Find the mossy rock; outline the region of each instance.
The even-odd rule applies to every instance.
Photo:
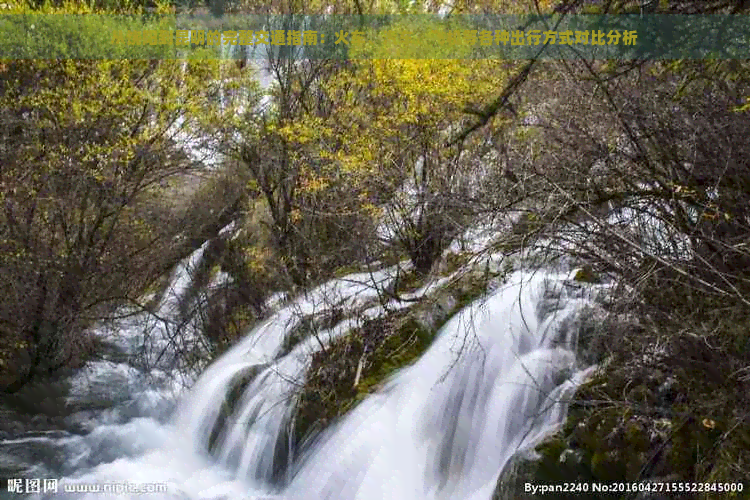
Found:
[[[414,362],[426,351],[433,339],[435,331],[424,328],[414,317],[412,311],[398,311],[392,314],[367,321],[362,327],[335,341],[323,351],[314,354],[308,377],[299,397],[295,418],[294,442],[298,447],[335,420],[349,411],[371,393],[378,390],[394,372]],[[359,381],[355,388],[354,383],[360,361],[362,365]]]
[[[375,350],[367,368],[363,372],[358,388],[359,392],[368,392],[382,383],[397,370],[409,365],[418,359],[427,349],[432,341],[434,332],[425,328],[416,319],[409,317],[398,322],[395,326],[395,332],[387,337],[381,345]]]
[[[241,303],[233,307],[226,318],[225,335],[223,338],[223,348],[227,347],[246,334],[248,329],[258,321],[256,312],[251,305]],[[221,339],[218,343],[222,343]]]
[[[601,283],[601,279],[594,271],[591,266],[586,265],[579,269],[577,271],[574,276],[574,280],[582,283],[597,284]]]
[[[151,312],[155,312],[159,305],[164,295],[169,286],[171,279],[170,273],[165,273],[148,286],[144,293],[143,301],[145,301],[144,308]]]
[[[468,252],[461,252],[457,253],[449,252],[443,258],[439,267],[439,273],[443,275],[449,275],[465,267],[471,260],[472,254]]]
[[[209,452],[214,453],[215,449],[218,444],[218,440],[225,427],[227,422],[236,411],[236,408],[244,392],[257,375],[265,369],[268,365],[256,365],[251,367],[246,371],[235,378],[232,382],[232,387],[226,395],[224,400],[221,405],[220,412],[215,424],[210,433],[208,443]]]
[[[295,411],[293,440],[296,448],[329,425],[332,420],[344,414],[352,405],[357,392],[353,385],[358,360],[363,351],[363,342],[354,335],[350,334],[329,345],[326,350],[314,354],[305,384],[299,395]]]
[[[457,310],[458,300],[451,294],[444,291],[438,293],[434,298],[428,299],[416,308],[413,314],[414,321],[418,323],[420,328],[429,331],[438,331],[445,323]]]
[[[398,294],[413,292],[420,288],[424,283],[424,276],[419,274],[418,272],[412,269],[399,274],[398,279],[395,284],[395,292]]]
[[[456,300],[454,310],[457,311],[471,304],[486,295],[491,284],[501,280],[506,273],[505,271],[492,272],[485,269],[474,269],[459,277],[456,282],[450,285],[446,288]]]
[[[567,480],[614,481],[658,480],[667,476],[677,481],[737,481],[737,477],[748,477],[737,465],[750,459],[750,426],[737,421],[732,412],[713,404],[710,412],[701,413],[698,406],[702,402],[679,399],[688,390],[694,394],[706,384],[689,379],[688,372],[673,371],[668,380],[675,380],[673,390],[678,396],[673,403],[665,403],[657,391],[667,378],[670,366],[661,361],[653,361],[658,368],[641,359],[637,362],[616,357],[607,366],[579,388],[571,404],[567,420],[559,434],[546,440],[537,450],[541,456],[539,474],[567,474]],[[573,470],[562,466],[565,453],[577,452],[582,461]],[[703,500],[726,497],[710,491],[694,497]]]
[[[527,491],[527,485],[559,485],[562,490],[564,485],[577,484],[591,484],[591,477],[580,470],[581,457],[567,449],[565,440],[556,435],[552,435],[535,449],[541,455],[535,456],[528,452],[518,453],[507,463],[499,477],[492,500],[535,500],[541,497],[539,492]],[[557,492],[547,492],[543,497],[558,500],[592,500],[600,498],[591,492],[577,491],[561,491]]]
[[[353,264],[355,265],[350,265],[338,267],[333,273],[333,278],[342,278],[349,275],[358,273],[366,271],[361,265]]]

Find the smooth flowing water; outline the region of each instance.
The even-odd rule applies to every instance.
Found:
[[[591,285],[576,284],[569,275],[542,271],[513,273],[502,287],[455,315],[439,332],[429,350],[414,364],[395,374],[386,384],[302,450],[293,449],[289,440],[298,388],[304,381],[312,352],[357,324],[352,318],[301,342],[289,351],[283,341],[302,317],[332,306],[363,312],[358,316],[373,317],[383,313],[374,283],[384,286],[392,277],[392,269],[339,278],[285,305],[210,366],[180,398],[176,407],[156,413],[141,405],[119,419],[101,420],[89,435],[56,437],[68,460],[57,494],[48,498],[99,498],[100,493],[85,493],[92,486],[156,483],[150,498],[166,499],[394,500],[490,499],[502,468],[517,450],[528,447],[563,422],[568,397],[588,371],[575,360],[581,316],[593,302]],[[143,381],[143,393],[164,394],[165,386]],[[96,460],[91,459],[93,442],[100,448]],[[228,398],[234,401],[230,412],[226,407]],[[180,283],[178,270],[173,288]]]

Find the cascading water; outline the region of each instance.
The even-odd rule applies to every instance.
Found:
[[[588,293],[602,286],[576,284],[568,275],[540,271],[512,273],[506,285],[454,316],[440,331],[429,350],[415,364],[400,371],[377,393],[370,396],[295,458],[286,441],[294,411],[296,389],[304,380],[311,352],[331,338],[345,333],[356,323],[350,319],[323,333],[304,340],[284,355],[284,339],[302,315],[319,311],[321,302],[331,305],[330,290],[338,286],[336,306],[352,309],[360,306],[370,318],[382,314],[372,280],[386,284],[392,274],[386,271],[379,274],[352,276],[336,280],[285,306],[209,367],[183,398],[169,424],[152,423],[150,447],[137,453],[123,452],[109,463],[80,469],[62,482],[70,488],[87,483],[115,481],[165,483],[168,491],[148,496],[152,498],[185,499],[383,500],[490,499],[500,471],[517,450],[530,446],[563,421],[566,411],[566,400],[587,372],[575,362],[580,312],[595,301]],[[66,493],[67,498],[94,498],[94,494]],[[232,399],[232,410],[225,408]]]
[[[15,475],[22,478],[49,477],[72,474],[124,456],[140,455],[163,440],[166,434],[163,426],[184,387],[194,381],[188,370],[180,369],[180,353],[200,340],[200,315],[185,314],[187,290],[192,286],[193,276],[200,265],[208,243],[194,252],[177,266],[153,313],[126,307],[117,312],[121,319],[108,324],[97,325],[91,333],[99,338],[104,351],[101,359],[89,362],[63,384],[66,396],[56,404],[66,408],[56,408],[65,416],[42,425],[24,429],[24,424],[18,424],[18,432],[0,433],[0,475]],[[0,498],[11,492],[3,488]]]
[[[490,499],[500,470],[516,451],[533,443],[560,422],[565,413],[565,398],[586,372],[576,370],[574,351],[576,347],[575,316],[587,300],[567,289],[563,277],[539,272],[536,276],[519,272],[511,277],[510,283],[483,302],[479,302],[462,311],[444,327],[431,348],[417,363],[398,374],[382,392],[369,398],[341,423],[321,445],[311,451],[285,493],[289,499],[343,499]]]

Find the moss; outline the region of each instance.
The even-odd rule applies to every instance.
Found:
[[[603,6],[594,4],[589,4],[581,7],[580,14],[585,15],[596,15],[603,14],[604,12]]]
[[[224,352],[247,333],[248,329],[252,327],[258,320],[256,312],[250,304],[244,303],[239,303],[234,305],[223,319],[223,324],[220,332],[214,340],[213,346],[214,356],[218,356]]]
[[[601,283],[601,279],[593,270],[591,266],[586,265],[577,271],[573,279],[578,282],[595,284],[597,283]]]
[[[219,414],[209,436],[208,445],[208,449],[213,454],[218,444],[218,440],[225,428],[227,422],[235,412],[237,405],[246,389],[253,380],[262,370],[266,368],[266,365],[256,365],[238,376],[232,381],[232,387],[225,397],[222,403]]]
[[[314,354],[305,385],[300,393],[296,410],[293,442],[298,446],[353,408],[370,394],[378,390],[397,371],[415,362],[429,348],[437,332],[457,311],[486,293],[488,282],[504,273],[467,272],[448,288],[452,298],[444,302],[450,310],[439,315],[427,326],[421,319],[425,313],[430,314],[434,305],[432,301],[425,301],[408,310],[397,311],[365,322],[363,326],[336,340],[323,351]],[[403,281],[403,287],[416,286],[418,279]],[[306,331],[316,327],[308,321],[301,327]],[[361,362],[361,372],[356,388],[354,382]],[[301,329],[297,336],[304,335]]]
[[[477,269],[466,273],[458,278],[458,279],[450,288],[452,296],[456,299],[456,305],[453,311],[458,311],[469,305],[486,294],[490,283],[501,279],[508,274],[512,268],[506,265],[502,270],[496,271]]]
[[[165,293],[169,286],[171,277],[169,273],[165,273],[148,285],[143,294],[144,299],[148,299],[144,306],[145,309],[149,311],[155,312]]]
[[[395,291],[399,294],[413,292],[423,285],[424,281],[424,277],[414,270],[409,270],[399,275],[396,285]]]
[[[209,272],[209,279],[213,279],[222,271],[220,263],[215,263],[211,268]]]
[[[648,448],[648,440],[645,435],[644,428],[636,422],[632,421],[627,424],[625,431],[625,442],[637,449],[644,450]]]
[[[615,481],[626,476],[626,473],[620,452],[616,450],[610,451],[599,450],[591,456],[590,469],[594,477],[601,481]]]
[[[255,322],[256,318],[254,312],[250,306],[242,303],[233,309],[229,316],[230,320],[228,323],[227,328],[228,336],[233,339],[241,337],[246,332],[247,328]]]
[[[460,309],[469,305],[486,294],[487,284],[478,282],[471,286],[462,287],[457,295],[457,308]]]
[[[544,460],[549,460],[555,462],[559,461],[560,456],[567,447],[567,443],[563,437],[558,434],[551,436],[542,443],[536,447],[536,451],[539,452]]]
[[[546,439],[534,448],[538,455],[536,458],[514,457],[500,476],[493,500],[532,500],[538,497],[530,494],[525,488],[527,483],[540,484],[560,484],[576,482],[589,484],[595,480],[588,468],[592,458],[587,456],[580,450],[574,450],[570,448],[564,432],[559,431]],[[580,500],[599,499],[598,495],[590,492],[578,491],[563,491],[546,494],[548,498],[555,500]],[[606,460],[604,456],[595,458],[594,463]]]
[[[341,278],[353,274],[358,273],[364,271],[360,265],[349,265],[345,266],[338,267],[333,273],[334,278]]]
[[[629,396],[629,399],[642,404],[651,404],[656,403],[656,398],[654,394],[654,391],[645,384],[641,383],[633,389]]]
[[[384,381],[396,371],[412,363],[422,355],[429,346],[436,332],[423,328],[408,312],[401,311],[368,321],[359,329],[339,339],[326,349],[314,355],[308,378],[300,395],[296,411],[294,441],[299,445],[307,437],[321,430],[333,420],[343,415],[380,387]],[[359,382],[355,388],[354,383],[360,359],[362,366]],[[366,347],[368,354],[363,357]]]
[[[465,266],[470,262],[472,256],[470,253],[463,252],[459,253],[449,253],[445,256],[444,260],[445,266],[445,274],[450,274],[457,271]]]
[[[298,344],[313,332],[314,327],[311,321],[304,319],[296,326],[286,333],[282,343],[280,354],[282,356],[287,354]]]
[[[642,348],[637,357],[625,357],[618,355],[591,379],[579,388],[571,404],[567,420],[558,434],[544,441],[537,449],[541,456],[538,464],[540,477],[546,474],[552,479],[561,475],[568,481],[628,481],[668,477],[674,480],[707,482],[732,481],[747,477],[747,465],[750,461],[750,425],[741,421],[731,405],[721,403],[729,400],[726,388],[722,388],[706,376],[699,377],[684,365],[704,366],[706,355],[700,355],[700,345],[690,345],[686,352],[681,341],[674,340],[680,354],[679,358],[657,357],[652,350]],[[566,467],[560,461],[565,450],[574,450],[582,460],[578,467]],[[670,400],[664,400],[659,390],[667,378],[671,379]],[[699,499],[727,498],[716,493],[706,492]]]
[[[325,428],[332,420],[345,413],[352,405],[357,392],[353,385],[356,369],[356,360],[363,351],[363,344],[354,334],[339,339],[327,348],[325,352],[316,353],[313,357],[308,377],[300,394],[296,408],[293,440],[298,446],[307,437]]]
[[[608,385],[611,381],[602,374],[598,374],[591,380],[580,387],[571,405],[568,419],[559,433],[549,438],[537,447],[537,451],[543,456],[538,466],[541,473],[550,480],[563,481],[613,481],[636,480],[647,460],[650,445],[647,430],[639,420],[635,419],[630,408],[612,405],[602,407],[592,403],[602,398],[602,393],[610,389]],[[563,463],[563,452],[575,453],[577,458],[572,464]]]
[[[425,329],[412,317],[402,322],[397,328],[394,334],[387,337],[381,346],[374,352],[366,373],[363,369],[363,375],[357,388],[360,395],[364,396],[379,385],[395,371],[412,363],[421,356],[431,343],[433,336],[432,332]]]

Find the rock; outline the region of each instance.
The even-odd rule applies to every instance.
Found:
[[[612,333],[606,321],[606,311],[599,307],[585,306],[579,312],[560,324],[557,345],[568,349],[575,350],[576,354],[584,365],[592,365],[600,362],[605,354],[608,346],[609,337]]]
[[[9,478],[18,477],[22,477],[30,473],[33,468],[30,464],[25,463],[14,456],[1,451],[0,452],[0,477]]]
[[[456,253],[448,252],[439,261],[434,272],[440,276],[446,276],[464,267],[471,260],[471,254],[467,253]]]
[[[32,417],[29,423],[30,428],[37,431],[43,431],[52,430],[56,428],[56,423],[53,419],[46,415],[40,414]]]
[[[436,331],[454,311],[457,305],[457,300],[450,294],[444,293],[437,296],[426,310],[421,311],[416,315],[416,319],[422,328],[431,331]]]
[[[30,435],[8,442],[0,442],[0,476],[11,477],[6,473],[10,470],[20,473],[24,471],[38,473],[37,467],[43,464],[54,471],[61,471],[65,466],[68,458],[62,445],[55,441],[63,436],[59,434]]]
[[[522,451],[513,456],[506,465],[499,477],[492,500],[536,500],[540,498],[540,493],[527,491],[527,485],[559,485],[562,489],[563,484],[590,482],[590,477],[580,476],[581,466],[584,462],[584,456],[582,450],[567,448],[561,451],[559,460],[546,455],[548,451],[564,446],[564,441],[551,435],[541,446],[550,448],[545,452],[537,446],[537,450],[541,455],[534,452]],[[595,498],[583,491],[561,491],[552,493],[546,492],[547,497],[557,500],[587,500]]]
[[[534,459],[531,455],[523,453],[517,453],[508,462],[499,476],[497,484],[492,500],[531,500],[534,496],[524,491],[524,484],[528,482],[531,483],[536,483],[536,464]]]
[[[573,279],[578,282],[596,284],[601,283],[601,279],[593,270],[591,266],[586,265],[576,271]]]
[[[74,434],[86,434],[93,430],[93,429],[96,424],[95,418],[98,412],[91,410],[84,410],[72,414],[65,418],[64,425],[68,431]]]
[[[0,439],[10,439],[15,436],[24,432],[24,425],[19,421],[15,412],[1,407],[0,412]]]
[[[561,453],[560,458],[560,463],[567,466],[572,467],[577,467],[584,463],[584,455],[582,450],[568,448]]]
[[[664,417],[651,422],[649,435],[649,439],[652,445],[657,445],[669,440],[670,438],[673,426],[672,421]]]

